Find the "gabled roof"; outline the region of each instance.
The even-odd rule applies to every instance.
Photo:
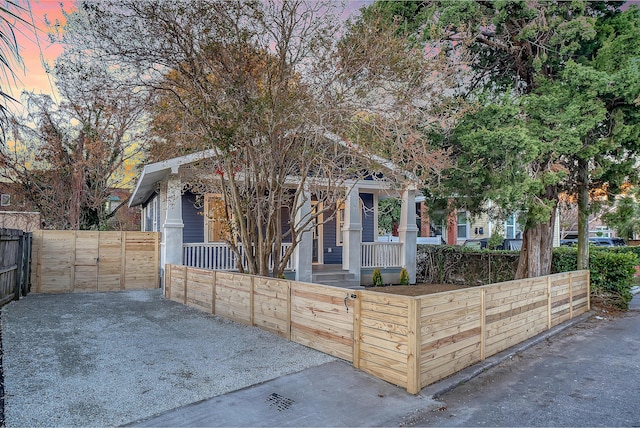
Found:
[[[211,149],[146,165],[143,170],[138,180],[136,187],[131,196],[129,204],[130,208],[145,203],[156,189],[157,183],[163,180],[170,172],[177,173],[180,166],[185,165],[201,160],[208,159],[220,154],[219,150],[215,149]],[[390,161],[375,155],[369,154],[355,144],[345,141],[335,134],[330,132],[325,132],[324,136],[328,139],[342,146],[374,161],[387,170],[395,174],[402,174],[409,181],[415,182],[416,178],[410,173],[405,171]]]
[[[203,151],[194,153],[146,165],[143,170],[138,180],[129,202],[130,207],[136,206],[142,204],[147,201],[156,188],[156,184],[164,179],[170,172],[177,173],[180,166],[189,164],[201,160],[210,158],[218,154],[218,149],[210,149]]]

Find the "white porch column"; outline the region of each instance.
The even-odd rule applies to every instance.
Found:
[[[403,243],[401,261],[402,265],[407,271],[411,285],[416,283],[416,278],[417,236],[418,228],[416,224],[415,201],[415,189],[404,189],[402,195],[401,216],[398,230],[399,238],[399,242]]]
[[[355,276],[355,280],[359,283],[361,278],[361,255],[362,229],[360,209],[359,189],[356,187],[351,190],[347,197],[345,204],[343,228],[342,227],[343,239],[342,257],[343,263],[343,269],[347,270]]]
[[[313,242],[312,232],[313,222],[311,222],[302,233],[300,241],[295,248],[294,252],[295,270],[295,280],[303,282],[312,282],[312,276]],[[295,224],[297,225],[308,220],[311,215],[311,196],[310,192],[304,192],[304,195],[295,213]]]
[[[183,229],[184,227],[182,215],[182,183],[176,167],[169,176],[166,187],[166,214],[163,219],[162,229],[161,254],[161,268],[164,275],[164,270],[165,264],[173,264],[182,265],[183,241]]]

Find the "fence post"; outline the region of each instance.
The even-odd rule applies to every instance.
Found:
[[[165,275],[164,280],[164,295],[166,299],[172,300],[172,282],[171,265],[167,264],[165,267],[164,271]]]
[[[408,341],[407,370],[407,391],[411,394],[419,394],[421,382],[420,359],[421,339],[420,335],[421,311],[421,301],[417,298],[409,298],[408,303],[408,322],[409,326],[407,336]]]
[[[569,305],[570,319],[573,319],[573,292],[572,275],[573,274],[569,273]]]
[[[250,303],[249,301],[250,306],[249,321],[249,325],[254,326],[254,321],[255,317],[254,313],[255,307],[254,309],[255,291],[255,278],[252,274],[250,277]]]
[[[358,291],[354,293],[356,297],[354,301],[353,314],[353,340],[352,361],[354,368],[359,369],[360,367],[361,337],[361,308],[362,292]]]
[[[485,288],[480,288],[480,360],[483,361],[485,360],[486,324],[486,313],[485,296],[486,292]]]
[[[183,265],[184,273],[183,277],[184,281],[184,303],[186,306],[187,302],[188,284],[188,282],[187,284],[188,278],[188,267],[184,266]]]
[[[547,322],[548,330],[551,329],[552,325],[552,306],[551,285],[551,275],[547,275]]]
[[[587,311],[589,311],[591,310],[590,301],[590,270],[586,270],[587,290]]]
[[[23,232],[20,231],[17,235],[18,237],[18,244],[16,266],[15,275],[14,298],[13,300],[19,300],[21,295],[22,275],[23,268],[22,270],[24,243],[23,236]]]
[[[30,290],[29,283],[30,285],[31,269],[31,259],[32,237],[32,232],[24,233],[25,244],[24,248],[23,271],[23,282],[22,286],[23,290],[23,295],[27,295]]]

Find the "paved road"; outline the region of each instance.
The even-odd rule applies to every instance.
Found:
[[[640,295],[632,300],[631,311],[618,318],[609,319],[605,313],[572,327],[519,354],[438,398],[441,404],[437,410],[428,410],[408,421],[410,426],[640,426],[640,313]]]

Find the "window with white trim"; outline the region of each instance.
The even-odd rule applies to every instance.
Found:
[[[345,215],[345,202],[342,202],[339,206],[336,212],[336,246],[342,246],[344,239],[344,232],[343,234]],[[362,218],[363,205],[362,200],[359,200],[359,213],[360,218],[359,220],[361,224]]]
[[[0,206],[10,206],[10,194],[1,194],[0,199]]]
[[[517,215],[515,213],[509,216],[505,222],[505,239],[520,239],[522,236],[522,232],[518,223],[517,219]]]
[[[457,235],[458,239],[464,239],[468,238],[468,222],[467,213],[464,211],[459,211],[457,217]]]

